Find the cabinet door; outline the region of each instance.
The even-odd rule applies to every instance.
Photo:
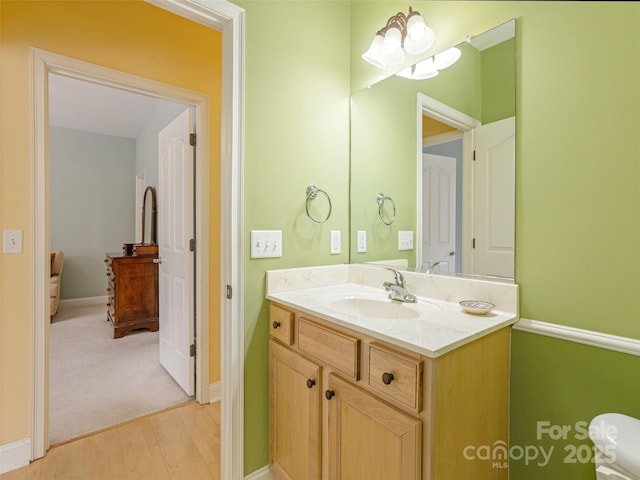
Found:
[[[271,470],[277,479],[298,480],[316,480],[320,478],[321,445],[321,370],[319,366],[302,357],[295,352],[284,347],[274,340],[270,340],[269,370],[270,374],[270,438],[269,453]]]
[[[368,393],[330,373],[328,389],[325,394],[328,399],[329,417],[328,425],[329,445],[328,457],[329,479],[334,480],[351,480],[356,479],[379,480],[417,480],[421,478],[421,422],[374,397]]]

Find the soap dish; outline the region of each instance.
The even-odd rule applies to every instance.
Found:
[[[489,302],[473,300],[465,300],[459,302],[465,312],[477,315],[483,315],[488,313],[496,306]]]

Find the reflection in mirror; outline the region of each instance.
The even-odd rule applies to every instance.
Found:
[[[353,95],[351,105],[351,261],[355,263],[405,260],[411,269],[423,272],[490,276],[510,279],[514,277],[515,61],[515,19],[456,46],[462,53],[457,63],[430,79],[416,80],[393,76]],[[378,220],[376,194],[381,191],[394,198],[397,208],[396,222],[387,226]],[[358,241],[363,230],[367,232],[366,252]],[[408,231],[414,232],[413,245],[405,239]]]
[[[156,195],[155,190],[152,186],[148,186],[145,190],[143,198],[142,213],[142,227],[141,229],[142,233],[141,244],[154,245],[157,243],[157,234],[156,219],[157,215],[156,210]]]

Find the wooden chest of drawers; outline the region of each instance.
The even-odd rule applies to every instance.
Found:
[[[114,338],[119,338],[129,331],[135,329],[146,328],[152,331],[157,331],[159,327],[158,320],[158,264],[154,261],[158,256],[127,256],[119,254],[107,254],[105,260],[107,271],[108,284],[107,291],[108,295],[107,312],[108,320],[114,325]]]

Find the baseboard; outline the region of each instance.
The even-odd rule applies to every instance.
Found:
[[[583,344],[638,356],[640,356],[640,340],[583,329],[522,318],[513,326],[514,329]]]
[[[214,403],[221,400],[221,382],[216,382],[209,385],[209,401],[210,403]]]
[[[0,445],[0,475],[16,469],[26,466],[30,463],[31,453],[31,438],[27,438],[4,445]]]
[[[60,306],[67,307],[79,307],[99,305],[105,305],[107,302],[108,296],[95,296],[93,297],[88,297],[69,299],[64,299],[60,300]]]
[[[246,475],[244,480],[275,480],[275,478],[267,466],[264,467],[255,471],[247,476]]]

